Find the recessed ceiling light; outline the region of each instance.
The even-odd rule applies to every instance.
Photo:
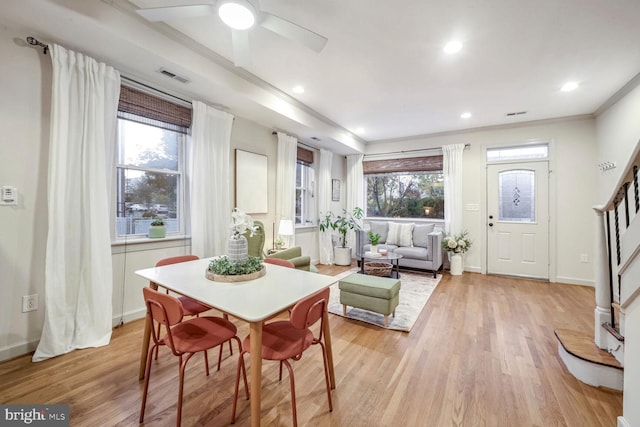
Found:
[[[569,92],[574,90],[578,88],[579,86],[580,85],[576,82],[567,82],[561,87],[561,91],[565,92]]]
[[[469,112],[466,112],[462,113],[460,117],[463,119],[467,119],[471,118],[472,114]]]
[[[301,94],[305,92],[304,86],[298,85],[294,87],[293,87],[292,91],[297,94]]]
[[[454,40],[449,42],[445,45],[443,49],[445,53],[450,54],[456,53],[460,51],[461,50],[463,46],[461,42],[456,40]]]
[[[219,16],[224,23],[230,27],[237,30],[245,30],[250,28],[254,25],[256,18],[256,11],[252,4],[245,0],[224,0],[219,4],[218,11]]]

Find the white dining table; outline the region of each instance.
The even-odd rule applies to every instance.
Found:
[[[160,286],[182,295],[190,297],[204,304],[236,318],[249,323],[250,337],[250,386],[251,426],[260,426],[262,370],[261,348],[262,344],[262,327],[264,322],[291,307],[300,300],[319,290],[327,287],[336,281],[334,277],[316,273],[269,264],[265,264],[267,274],[257,279],[239,282],[218,282],[207,279],[205,272],[211,260],[206,258],[198,260],[139,270],[134,273],[149,280],[152,287]],[[325,312],[324,327],[325,344],[329,363],[330,385],[333,390],[335,385],[330,329],[328,316]],[[143,340],[140,369],[140,379],[144,378],[144,372],[150,337],[149,322],[147,318]]]

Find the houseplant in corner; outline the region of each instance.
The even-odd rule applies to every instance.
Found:
[[[166,227],[164,221],[164,219],[159,217],[155,217],[151,223],[148,232],[148,238],[166,238]]]
[[[472,242],[468,237],[468,233],[466,230],[455,236],[447,236],[443,239],[442,244],[443,250],[449,253],[450,265],[450,275],[462,275],[463,269],[463,264],[462,255],[471,248]]]
[[[334,263],[337,265],[351,265],[351,248],[347,246],[347,232],[351,230],[356,231],[362,230],[359,221],[363,216],[363,210],[356,206],[351,214],[344,209],[342,215],[336,215],[329,211],[319,223],[319,229],[323,232],[330,229],[338,232],[340,236],[340,246],[334,247]]]

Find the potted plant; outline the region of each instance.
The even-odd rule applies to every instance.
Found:
[[[442,244],[443,250],[449,253],[450,265],[450,275],[462,275],[463,269],[463,264],[462,255],[471,248],[472,242],[468,237],[468,233],[466,230],[456,236],[447,236],[443,239]]]
[[[371,245],[370,251],[374,253],[376,253],[378,249],[377,247],[382,236],[378,233],[374,234],[370,231],[369,230],[368,235]]]
[[[340,236],[340,246],[334,247],[334,263],[337,265],[351,265],[351,248],[347,246],[347,232],[350,230],[357,231],[362,230],[359,221],[363,216],[363,210],[356,206],[351,214],[344,209],[342,215],[336,215],[331,212],[327,213],[323,219],[319,223],[319,229],[323,232],[330,229],[337,230]]]
[[[164,219],[159,217],[155,217],[151,223],[149,228],[148,235],[151,238],[162,238],[166,237],[166,228],[165,224]]]

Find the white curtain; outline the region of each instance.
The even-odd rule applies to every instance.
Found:
[[[111,192],[115,168],[115,141],[120,80],[118,71],[91,58],[54,44],[50,49],[53,66],[51,118],[48,175],[48,229],[45,271],[45,319],[41,338],[32,360],[37,362],[78,349],[105,345],[109,343],[112,329],[112,266],[110,224],[112,220]]]
[[[321,149],[320,153],[318,177],[318,210],[321,218],[330,211],[331,198],[332,168],[333,153],[326,149]],[[327,265],[332,264],[333,260],[333,248],[331,234],[330,230],[323,232],[319,232],[319,263]]]
[[[276,182],[276,205],[275,210],[276,230],[279,226],[280,220],[285,219],[291,219],[295,225],[295,198],[296,176],[297,152],[297,139],[278,131],[277,169]],[[282,236],[286,247],[291,247],[295,245],[295,231],[293,236]]]
[[[364,190],[363,159],[363,154],[347,155],[347,171],[346,180],[345,203],[345,207],[348,213],[352,214],[355,207],[365,209]],[[347,241],[349,246],[354,247],[355,245],[355,234],[352,230],[347,233]]]
[[[464,144],[454,144],[442,146],[443,156],[444,189],[445,209],[445,231],[447,234],[456,235],[462,231],[463,204],[462,185],[462,166],[463,153],[465,146]]]
[[[200,257],[209,257],[226,253],[226,245],[230,232],[231,215],[230,196],[230,144],[233,115],[218,110],[198,101],[193,101],[192,134],[189,145],[189,158],[188,177],[190,193],[191,253]]]

